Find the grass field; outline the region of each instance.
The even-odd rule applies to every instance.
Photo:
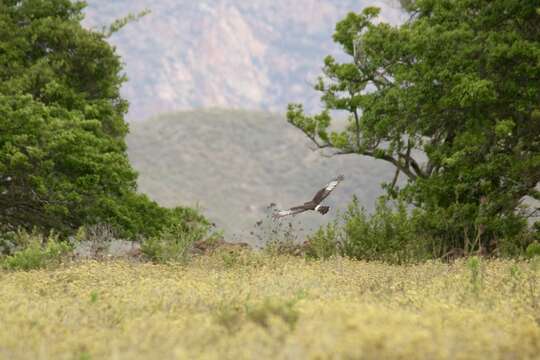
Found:
[[[213,256],[197,258],[187,265],[156,265],[117,261],[100,263],[92,261],[67,265],[55,269],[25,272],[0,272],[0,358],[7,359],[199,359],[299,359],[303,358],[318,359],[531,359],[540,357],[540,271],[538,262],[486,261],[469,260],[446,264],[436,262],[410,266],[398,266],[352,261],[341,258],[320,262],[280,256],[276,257],[243,253],[222,253]]]

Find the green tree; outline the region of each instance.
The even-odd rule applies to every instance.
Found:
[[[300,104],[289,104],[287,120],[300,129],[320,148],[330,148],[334,154],[355,154],[373,157],[391,163],[397,169],[393,182],[385,185],[390,195],[403,195],[425,213],[423,226],[434,235],[445,238],[448,248],[457,247],[469,251],[496,247],[494,240],[516,236],[526,224],[519,207],[525,195],[540,199],[540,195],[535,189],[540,179],[540,2],[519,0],[419,0],[405,2],[411,15],[409,21],[398,27],[374,22],[380,11],[376,8],[367,8],[360,14],[350,13],[336,25],[334,40],[342,46],[348,60],[341,62],[330,56],[325,57],[323,73],[315,87],[322,95],[325,110],[314,116],[306,116]],[[330,111],[346,111],[349,115],[348,127],[342,131],[330,131],[331,118]],[[407,185],[400,189],[396,188],[396,180],[401,173],[407,178]]]
[[[125,79],[119,57],[105,39],[108,34],[85,29],[80,25],[84,3],[65,0],[1,0],[0,5],[0,226],[7,228],[21,227],[26,228],[54,229],[65,234],[85,224],[110,223],[125,237],[156,235],[163,227],[182,219],[182,209],[171,210],[160,207],[145,196],[136,193],[136,173],[129,165],[124,138],[129,129],[123,119],[128,107],[127,101],[120,97],[119,89]]]

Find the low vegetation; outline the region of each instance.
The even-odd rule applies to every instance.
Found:
[[[2,234],[0,238],[0,247],[7,255],[2,256],[2,251],[0,251],[0,268],[11,270],[29,270],[42,268],[54,265],[59,265],[64,257],[71,252],[72,248],[68,243],[59,241],[58,236],[52,234],[47,237],[35,232],[33,233],[28,233],[24,231],[19,231]]]
[[[305,260],[301,258],[237,251],[234,260],[218,251],[210,256],[197,257],[188,265],[164,265],[121,261],[103,262],[89,261],[51,269],[26,272],[0,271],[0,357],[13,359],[182,358],[378,358],[393,359],[414,358],[437,359],[473,358],[482,359],[535,359],[540,351],[540,259],[525,261],[503,260],[486,260],[476,257],[451,263],[430,262],[409,266],[396,266],[331,257],[328,261]]]
[[[268,218],[262,221],[256,234],[260,243],[266,244],[265,251],[272,254],[302,255],[309,258],[326,259],[332,256],[339,255],[359,260],[372,261],[381,261],[391,264],[406,264],[417,263],[431,259],[449,260],[476,255],[507,258],[532,257],[540,253],[539,232],[532,228],[525,228],[516,236],[494,239],[487,248],[478,241],[472,241],[464,249],[460,244],[448,242],[446,237],[427,231],[425,225],[426,218],[424,213],[407,207],[405,202],[381,197],[378,202],[374,211],[370,213],[354,198],[345,211],[337,215],[336,219],[307,236],[307,240],[303,242],[298,236],[293,222],[281,221],[276,222]]]
[[[194,243],[203,239],[208,233],[211,225],[197,211],[190,209],[184,209],[182,215],[183,222],[172,224],[161,231],[156,235],[143,240],[141,249],[143,254],[150,260],[163,263],[170,262],[183,262],[187,261],[191,252],[192,252]]]

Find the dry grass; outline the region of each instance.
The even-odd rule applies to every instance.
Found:
[[[198,258],[187,266],[139,264],[126,262],[87,262],[49,270],[22,272],[0,272],[0,358],[13,359],[139,359],[200,358],[219,359],[297,359],[301,358],[424,359],[517,359],[538,358],[540,351],[540,270],[531,262],[492,261],[472,264],[464,261],[451,264],[433,263],[411,266],[390,266],[382,264],[357,262],[339,258],[323,262],[241,253],[233,256],[228,253]]]

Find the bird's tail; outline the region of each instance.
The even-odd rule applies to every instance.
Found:
[[[318,206],[317,211],[324,215],[325,214],[329,211],[329,206]]]

